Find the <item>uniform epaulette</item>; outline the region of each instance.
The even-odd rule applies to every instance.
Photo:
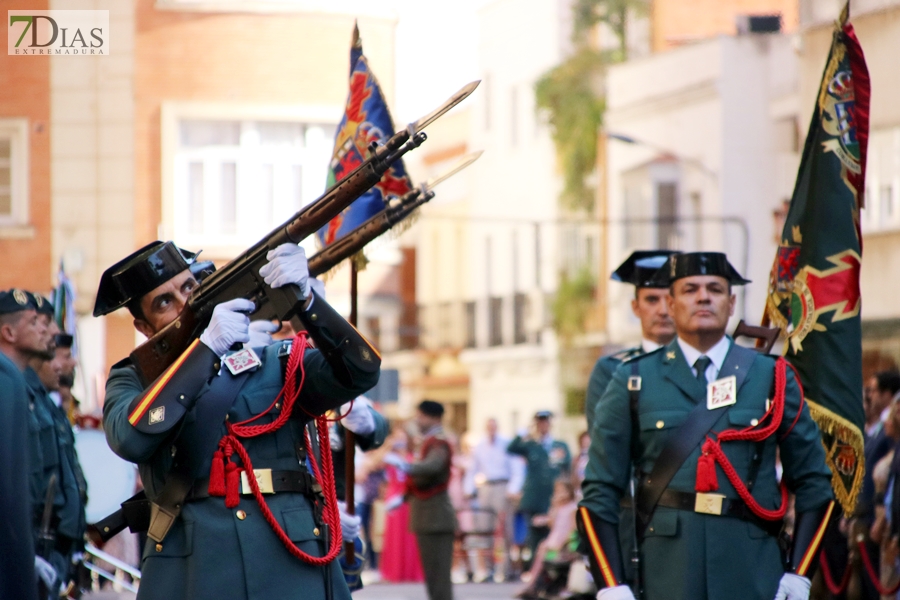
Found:
[[[640,347],[634,347],[619,351],[609,356],[609,358],[621,362],[627,361],[637,355],[641,354],[642,350]]]
[[[639,352],[623,360],[623,364],[631,362],[635,360],[643,359],[643,358],[654,355],[664,349],[665,349],[665,345],[658,348],[649,352]]]

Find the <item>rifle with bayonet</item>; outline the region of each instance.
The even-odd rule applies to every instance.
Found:
[[[437,177],[433,178],[399,198],[392,198],[387,207],[350,232],[311,257],[308,263],[310,276],[316,277],[327,272],[346,259],[353,256],[372,241],[406,219],[417,209],[432,199],[436,193],[432,190],[435,186],[468,166],[480,157],[482,151],[463,156],[451,169]]]
[[[267,263],[266,253],[284,243],[298,243],[324,226],[363,194],[379,182],[386,171],[406,153],[422,144],[426,138],[423,129],[471,94],[479,82],[475,81],[462,88],[436,110],[408,126],[380,145],[374,143],[369,147],[370,155],[365,161],[316,200],[279,226],[242,254],[205,278],[192,294],[185,307],[176,319],[133,351],[130,356],[142,383],[147,385],[161,375],[207,326],[215,306],[225,301],[240,297],[252,300],[257,307],[251,319],[290,320],[297,331],[303,327],[296,315],[304,299],[298,286],[290,285],[274,289],[266,285],[258,270]]]

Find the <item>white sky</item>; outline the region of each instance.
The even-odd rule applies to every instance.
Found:
[[[437,2],[433,0],[395,0],[398,15],[396,57],[396,105],[391,107],[395,122],[398,127],[431,111],[462,86],[480,76],[477,57],[477,9],[490,0],[455,0],[451,2]]]

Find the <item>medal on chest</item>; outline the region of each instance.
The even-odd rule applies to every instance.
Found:
[[[707,410],[713,410],[732,405],[736,403],[736,376],[729,376],[712,382],[707,385]]]
[[[259,358],[251,348],[246,348],[242,350],[226,357],[224,360],[225,365],[233,376],[241,373],[257,367],[262,364]]]

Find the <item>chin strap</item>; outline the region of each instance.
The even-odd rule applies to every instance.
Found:
[[[598,518],[582,505],[577,511],[577,527],[589,550],[588,555],[592,575],[598,586],[610,588],[618,586],[623,579],[623,567],[617,526]]]

